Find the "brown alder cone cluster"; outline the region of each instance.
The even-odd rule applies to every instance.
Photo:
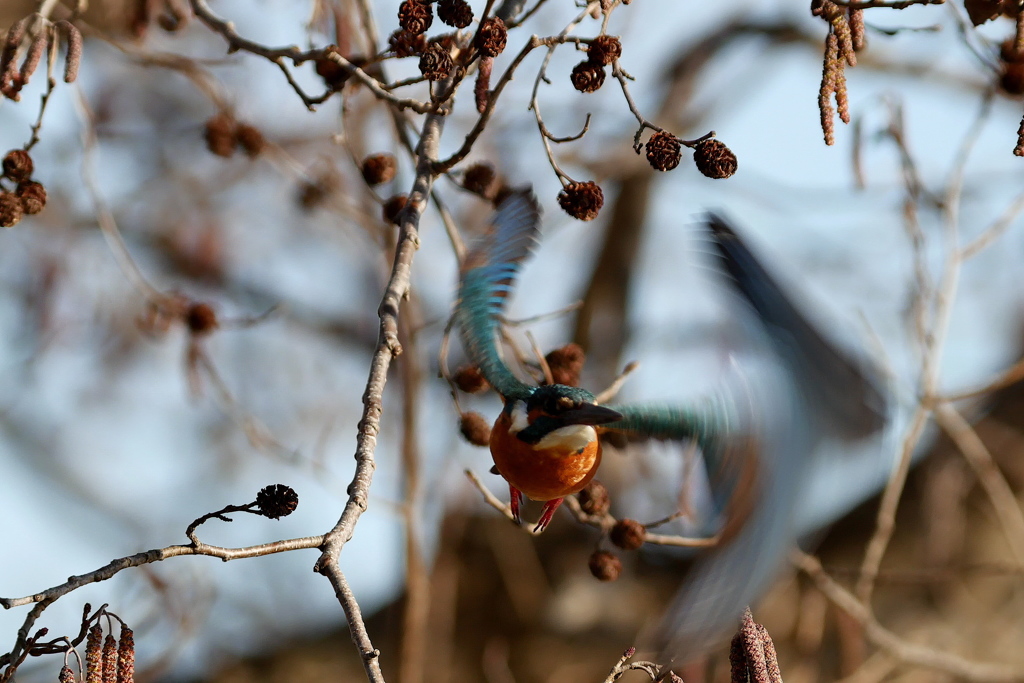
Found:
[[[238,122],[229,112],[221,112],[207,120],[204,126],[204,136],[207,147],[213,154],[227,158],[231,157],[239,146],[251,158],[259,155],[267,145],[264,137],[259,129],[249,124]]]
[[[45,206],[47,198],[46,190],[42,184],[31,179],[34,169],[32,158],[26,150],[15,149],[10,151],[4,156],[2,164],[3,174],[0,180],[0,227],[10,228],[21,221],[23,216],[38,214]],[[14,188],[10,190],[4,188],[3,181],[9,181]]]

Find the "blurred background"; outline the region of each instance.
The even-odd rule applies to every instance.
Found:
[[[1012,154],[1023,108],[999,44],[1015,35],[1014,19],[1000,17],[974,28],[962,3],[866,11],[868,47],[846,71],[852,124],[836,123],[835,146],[824,145],[817,101],[827,25],[802,2],[639,0],[615,10],[606,32],[620,36],[632,95],[646,118],[685,139],[712,131],[736,153],[740,170],[726,181],[706,178],[689,162],[659,174],[631,149],[636,122],[612,77],[594,94],[574,91],[568,73],[582,57],[571,44],[556,49],[537,93],[546,125],[554,136],[574,136],[593,115],[583,139],[553,146],[557,162],[577,180],[596,180],[604,190],[605,207],[592,223],[573,220],[557,204],[558,185],[529,105],[543,50],[526,57],[466,163],[489,162],[509,185],[532,183],[546,212],[542,246],[524,269],[510,312],[515,319],[580,307],[512,331],[526,349],[528,328],[544,353],[574,340],[587,350],[583,386],[602,389],[633,359],[640,363],[620,394],[621,400],[694,397],[716,379],[715,357],[735,331],[698,227],[703,211],[728,213],[802,301],[837,335],[880,359],[902,406],[886,441],[853,453],[822,454],[800,507],[799,525],[828,572],[851,587],[876,524],[879,496],[906,442],[918,463],[908,480],[872,603],[879,621],[909,642],[1024,669],[1021,562],[1005,532],[1021,509],[997,511],[977,472],[1022,490],[1022,387],[1012,383],[957,403],[998,465],[982,471],[930,422],[919,440],[906,438],[918,405],[924,355],[916,325],[923,282],[948,282],[949,327],[934,353],[937,392],[948,397],[987,386],[1021,357],[1024,229],[1018,216],[1024,161]],[[323,533],[335,523],[346,500],[364,388],[395,237],[380,204],[412,187],[413,168],[385,106],[352,84],[309,112],[273,63],[252,54],[226,54],[224,39],[192,17],[188,2],[94,0],[77,23],[86,37],[79,79],[53,89],[31,157],[49,196],[44,210],[0,235],[0,474],[2,478],[0,596],[24,596],[133,552],[185,542],[184,527],[205,512],[250,501],[265,484],[288,483],[300,496],[297,512],[277,522],[249,515],[200,528],[203,541],[232,546]],[[625,552],[619,580],[601,584],[588,572],[587,557],[607,540],[562,512],[538,539],[521,533],[489,506],[462,473],[468,467],[505,500],[486,449],[467,444],[437,358],[457,281],[457,260],[435,206],[425,213],[401,330],[405,351],[390,372],[369,508],[341,557],[389,681],[600,681],[672,595],[689,557],[656,549]],[[77,633],[83,602],[107,603],[136,630],[142,680],[359,680],[363,669],[329,585],[311,571],[315,550],[222,564],[210,558],[175,558],[75,592],[48,608],[41,623],[55,633]],[[878,649],[804,577],[788,576],[754,610],[776,641],[787,682],[953,679]],[[216,0],[210,8],[245,37],[268,46],[336,44],[350,55],[366,53],[368,32],[355,0]],[[610,489],[614,513],[648,522],[673,513],[680,452],[630,447],[608,452],[598,478]],[[15,101],[0,99],[0,151],[25,146],[38,116],[46,78],[38,73]],[[493,72],[501,75],[530,35],[555,35],[581,11],[570,2],[548,0],[510,39]],[[483,228],[491,204],[459,188],[457,173],[435,185],[466,240]],[[221,157],[208,145],[208,121],[224,112],[257,130],[261,144]],[[146,287],[212,307],[220,327],[200,330],[147,304]],[[468,90],[460,94],[441,139],[441,156],[456,151],[478,117]],[[396,178],[371,190],[359,175],[362,157],[385,151],[399,160]],[[398,27],[397,0],[372,0],[378,46]],[[0,614],[0,652],[9,649],[26,613],[22,607]],[[983,245],[946,281],[952,224],[958,245]],[[0,29],[36,10],[38,3],[8,0],[0,6]],[[486,394],[460,397],[461,407],[495,418],[501,402]],[[292,70],[307,94],[323,93],[325,83],[309,63]],[[384,61],[391,82],[419,75],[413,58]],[[18,672],[30,681],[55,676],[59,665],[45,657]],[[710,659],[705,680],[728,680],[725,652]],[[597,36],[601,19],[585,18],[575,33]],[[424,84],[399,91],[424,99]],[[118,227],[126,253],[109,236]]]

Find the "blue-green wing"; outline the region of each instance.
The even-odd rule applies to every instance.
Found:
[[[538,202],[529,188],[515,192],[503,201],[494,214],[490,227],[466,257],[463,263],[455,317],[466,352],[493,388],[505,397],[515,398],[529,395],[531,388],[513,375],[502,360],[498,348],[498,325],[522,262],[531,252],[538,242],[541,212]]]
[[[686,406],[663,404],[614,406],[615,410],[624,415],[622,420],[604,425],[605,429],[616,431],[633,437],[692,442],[699,446],[711,489],[710,493],[717,512],[722,518],[719,524],[721,529],[733,528],[741,522],[753,501],[754,491],[749,488],[756,480],[758,461],[756,452],[749,450],[752,421],[741,417],[738,407],[731,394],[723,391],[706,397]],[[746,499],[739,501],[740,494]]]

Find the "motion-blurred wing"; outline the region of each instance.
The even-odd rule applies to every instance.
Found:
[[[794,504],[802,489],[804,471],[815,444],[799,397],[780,371],[752,381],[749,399],[733,406],[737,419],[728,421],[724,432],[710,421],[700,420],[695,425],[711,424],[711,429],[695,436],[704,454],[712,498],[722,515],[717,545],[701,555],[693,564],[656,631],[653,645],[659,651],[658,660],[672,666],[692,661],[728,639],[735,631],[744,608],[758,599],[770,587],[794,543],[793,516]]]
[[[614,406],[623,416],[622,420],[604,425],[604,429],[617,431],[635,437],[663,440],[692,441],[700,447],[718,523],[720,539],[725,542],[744,522],[756,497],[758,458],[747,435],[751,421],[740,417],[740,408],[730,394],[721,391],[689,406],[667,405],[662,404]]]
[[[704,447],[713,499],[732,511],[719,543],[696,561],[658,630],[656,642],[663,663],[682,664],[704,654],[735,631],[744,607],[758,599],[768,588],[795,542],[793,511],[804,490],[804,476],[821,439],[838,436],[837,444],[881,431],[887,422],[888,397],[877,378],[881,375],[866,359],[852,359],[831,342],[800,312],[753,253],[723,220],[712,215],[707,222],[723,269],[742,298],[748,302],[767,344],[775,353],[777,365],[760,373],[751,369],[745,391],[725,393],[709,416],[677,411],[675,431],[664,415],[641,421],[630,413],[624,423],[635,431],[678,438],[690,436]],[[719,413],[737,417],[722,422]]]
[[[541,210],[531,189],[522,189],[514,193],[504,200],[495,212],[490,228],[466,257],[462,265],[459,297],[456,307],[455,316],[467,354],[494,389],[504,396],[514,398],[528,396],[530,388],[512,374],[502,360],[497,345],[498,320],[505,308],[506,301],[513,289],[514,281],[522,262],[538,242]]]
[[[870,362],[846,351],[841,351],[808,321],[750,250],[732,227],[721,217],[712,213],[707,216],[707,224],[722,266],[741,295],[752,305],[781,358],[800,378],[802,387],[814,401],[819,402],[822,413],[838,436],[855,439],[880,431],[886,424],[890,409],[887,391],[883,390],[879,372]]]

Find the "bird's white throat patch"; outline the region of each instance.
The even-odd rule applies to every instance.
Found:
[[[513,405],[511,426],[509,428],[509,433],[516,434],[529,426],[528,413],[525,401],[517,400]]]
[[[576,451],[588,445],[597,439],[597,431],[590,425],[568,425],[552,431],[546,435],[535,445],[534,449],[541,450],[553,448],[568,451]],[[525,401],[516,401],[512,409],[509,433],[515,435],[530,425]]]
[[[578,451],[597,439],[597,431],[590,425],[569,425],[554,430],[547,434],[534,446],[535,451],[555,448],[566,451]]]

